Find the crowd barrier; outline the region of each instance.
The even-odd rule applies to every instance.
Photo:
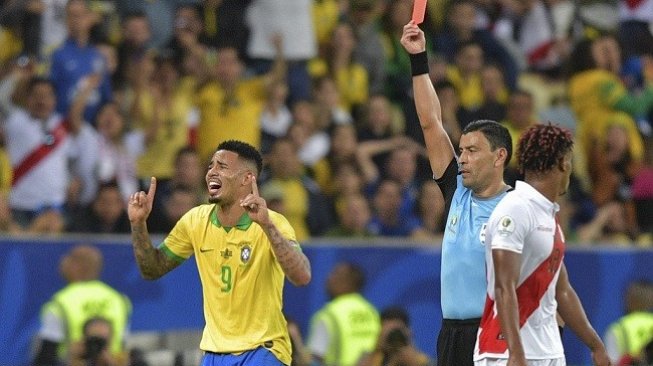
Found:
[[[101,249],[106,259],[101,279],[128,295],[133,303],[132,331],[167,331],[203,328],[202,295],[194,260],[190,260],[158,281],[145,281],[140,277],[128,237],[78,236],[63,236],[50,239],[34,238],[0,238],[0,365],[17,366],[28,365],[33,349],[33,339],[38,329],[40,308],[64,283],[58,272],[58,260],[73,245],[81,242],[95,244]],[[426,246],[408,242],[353,242],[318,241],[303,244],[304,251],[311,261],[314,278],[309,286],[298,288],[287,283],[285,287],[285,313],[300,324],[302,331],[306,334],[310,316],[328,300],[324,287],[327,275],[334,264],[340,261],[350,261],[363,266],[367,279],[364,295],[380,309],[393,305],[405,306],[411,316],[414,342],[420,348],[433,356],[435,352],[435,341],[441,318],[439,295],[440,250],[436,244]],[[623,294],[628,282],[637,279],[653,280],[653,251],[612,247],[590,248],[576,248],[570,246],[565,259],[571,281],[585,306],[588,316],[598,332],[603,334],[608,324],[623,314]],[[569,365],[591,365],[589,352],[571,332],[566,331],[563,339]]]

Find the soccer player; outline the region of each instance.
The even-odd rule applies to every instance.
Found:
[[[473,366],[473,355],[477,332],[484,306],[486,283],[484,268],[484,248],[482,241],[485,224],[495,206],[510,188],[503,180],[503,172],[511,157],[512,143],[508,130],[495,121],[485,120],[474,121],[466,126],[460,138],[458,157],[443,125],[440,102],[430,79],[424,33],[412,21],[404,26],[401,43],[410,55],[415,103],[425,141],[433,176],[442,191],[448,215],[442,245],[441,268],[441,303],[443,320],[437,343],[437,364],[441,366]]]
[[[565,365],[565,357],[556,319],[556,310],[570,329],[591,349],[594,365],[611,365],[603,343],[590,324],[577,295],[570,283],[563,261],[565,249],[564,235],[557,219],[558,205],[555,200],[568,189],[572,165],[573,140],[570,131],[551,124],[538,124],[528,129],[520,138],[517,149],[518,165],[526,181],[517,181],[515,187],[496,207],[489,220],[486,232],[487,300],[480,327],[474,358],[476,366],[503,365],[517,366],[534,365],[560,366]]]
[[[229,140],[220,144],[211,159],[205,178],[208,189],[209,203],[195,207],[182,217],[158,248],[152,246],[146,223],[152,208],[156,187],[156,179],[152,177],[148,193],[141,191],[130,196],[128,212],[131,223],[132,239],[135,255],[142,276],[147,279],[157,279],[170,271],[194,253],[202,284],[206,324],[200,346],[205,353],[202,366],[225,364],[242,365],[289,365],[291,361],[291,349],[287,326],[282,310],[282,292],[285,274],[291,283],[299,286],[309,284],[311,277],[310,263],[295,239],[294,230],[282,215],[267,208],[266,201],[258,194],[257,179],[262,167],[262,158],[254,147],[241,141]]]

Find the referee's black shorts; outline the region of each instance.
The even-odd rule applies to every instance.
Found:
[[[437,366],[474,366],[473,357],[475,344],[478,330],[480,323],[480,318],[473,319],[458,320],[446,319],[443,320],[442,325],[437,341]]]

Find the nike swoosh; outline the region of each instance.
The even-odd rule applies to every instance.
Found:
[[[200,248],[200,252],[203,253],[207,252],[212,251],[215,249],[213,248]]]

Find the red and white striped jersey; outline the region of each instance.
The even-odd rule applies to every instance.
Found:
[[[490,217],[486,231],[486,265],[488,285],[486,303],[478,334],[474,357],[475,361],[487,358],[508,358],[507,342],[501,332],[494,292],[495,279],[492,250],[508,250],[521,254],[521,267],[516,291],[519,305],[519,314],[520,334],[526,358],[531,360],[560,358],[565,357],[556,320],[557,303],[555,297],[555,289],[560,270],[565,248],[563,233],[555,218],[560,206],[547,199],[531,186],[524,182],[518,181],[514,190],[508,193],[495,209]]]

